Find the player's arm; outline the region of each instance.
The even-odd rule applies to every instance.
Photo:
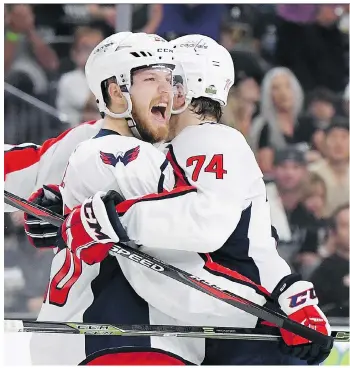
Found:
[[[153,183],[153,189],[148,185],[148,191],[154,194],[125,201],[117,206],[117,210],[130,238],[137,243],[149,247],[176,249],[198,252],[211,252],[221,247],[233,231],[239,221],[242,212],[249,204],[245,203],[246,192],[251,184],[251,175],[246,175],[246,165],[243,161],[245,153],[237,147],[236,160],[227,159],[227,163],[223,162],[225,173],[221,173],[211,172],[203,167],[203,175],[208,177],[205,183],[198,184],[198,190],[193,186],[180,187],[168,192],[157,193],[154,182],[159,180],[159,173],[145,180]],[[103,207],[102,200],[95,196],[93,202],[96,206],[95,216],[98,222],[103,222],[107,221],[101,211],[101,217],[98,216],[99,209]],[[209,186],[215,187],[215,190],[209,191]],[[138,186],[137,182],[130,184],[134,187]],[[139,170],[140,176],[143,172],[142,166]],[[118,240],[111,235],[112,242]],[[233,155],[233,152],[225,152],[225,154]],[[243,178],[240,181],[236,180],[237,177]],[[79,213],[83,213],[82,208]],[[223,164],[218,162],[219,166]]]
[[[62,201],[58,185],[61,181],[70,155],[79,143],[94,136],[99,130],[101,125],[101,121],[92,121],[80,125],[72,129],[67,130],[57,137],[45,141],[42,146],[31,144],[23,144],[15,146],[5,145],[5,158],[4,162],[5,174],[5,189],[21,197],[28,198],[33,202],[55,212],[62,213]],[[52,247],[56,238],[57,228],[32,216],[25,214],[25,230],[31,243],[37,247],[41,248]],[[15,210],[13,207],[5,205],[5,211],[11,211]],[[41,187],[47,183],[52,183],[45,188]]]
[[[188,178],[181,181],[187,187],[179,187],[175,190],[170,192],[127,201],[117,206],[117,210],[130,238],[137,243],[148,247],[192,251],[201,253],[212,252],[220,248],[233,232],[240,220],[242,213],[251,204],[246,199],[249,192],[254,185],[260,174],[257,168],[249,166],[253,157],[244,140],[238,140],[235,145],[227,145],[218,151],[217,143],[212,142],[213,147],[209,146],[211,141],[206,141],[205,147],[200,147],[198,154],[192,147],[187,155],[185,150],[183,160],[191,170]],[[182,169],[174,166],[177,176],[181,175]]]
[[[174,145],[170,147],[168,158],[172,164],[179,184],[186,185],[171,192],[138,199],[125,201],[117,206],[118,213],[131,239],[144,246],[185,250],[202,253],[213,252],[222,247],[238,226],[242,229],[242,222],[248,215],[248,221],[243,237],[249,238],[249,255],[254,261],[258,268],[262,284],[271,292],[280,280],[291,272],[286,262],[279,256],[274,239],[271,235],[270,209],[266,197],[266,191],[261,172],[257,164],[253,153],[242,135],[230,129],[213,129],[209,126],[190,128],[184,136],[175,138]],[[275,272],[271,275],[271,264],[273,264]]]
[[[135,144],[124,151],[117,154],[109,152],[108,148],[104,151],[97,152],[98,157],[92,160],[92,167],[88,168],[94,172],[99,172],[106,182],[106,190],[114,190],[115,203],[123,202],[125,198],[138,198],[148,192],[162,193],[174,188],[175,179],[173,170],[164,154],[148,144],[135,141]],[[61,235],[59,246],[66,246],[86,263],[91,264],[101,261],[107,254],[113,243],[119,241],[118,235],[112,239],[109,235],[113,229],[113,225],[106,215],[105,203],[108,199],[102,200],[106,192],[98,192],[92,197],[87,199],[81,198],[75,198],[82,204],[73,208],[68,201],[70,188],[66,185],[61,190],[65,204],[71,209],[69,214],[61,228]],[[70,174],[69,168],[72,167],[72,157],[63,182],[68,183]],[[115,204],[112,209],[116,216]],[[75,155],[80,154],[78,149]],[[90,186],[91,183],[84,183]]]
[[[21,197],[28,198],[36,188],[38,188],[47,183],[55,184],[59,184],[61,180],[70,155],[79,143],[95,135],[100,128],[100,124],[96,121],[82,124],[75,128],[67,130],[57,137],[45,141],[42,146],[36,145],[32,143],[27,143],[14,146],[9,145],[5,145],[4,154],[4,170],[5,190],[9,191]],[[15,210],[13,207],[5,205],[5,211],[11,211]]]
[[[22,197],[28,198],[34,189],[37,175],[38,173],[38,165],[36,165],[40,158],[39,152],[41,147],[34,144],[23,144],[15,146],[4,144],[4,178],[5,190],[9,191]],[[5,211],[14,211],[17,210],[13,207],[5,204]]]
[[[96,178],[95,172],[104,173],[105,181],[107,190],[115,189],[121,194],[121,199],[128,198],[139,197],[149,192],[161,192],[169,190],[174,187],[174,174],[171,166],[166,159],[165,155],[150,145],[135,143],[136,144],[124,152],[120,152],[117,156],[107,150],[98,152],[96,159],[93,159],[89,168],[94,173],[92,179]],[[66,187],[65,182],[74,181],[78,171],[74,169],[76,156],[72,156],[64,174],[63,181],[61,175],[61,186],[59,191],[57,185],[50,185],[45,188],[41,188],[32,194],[30,200],[40,205],[57,212],[57,208],[66,208],[65,214],[71,210],[76,212],[82,207],[76,204],[83,202],[85,197],[76,197],[77,192],[74,194],[70,192],[70,186]],[[41,221],[26,215],[26,232],[31,243],[37,247],[51,247],[55,244],[57,231],[49,224],[42,224]],[[82,242],[84,237],[80,238],[78,233],[71,248],[74,252],[75,247],[73,244]],[[117,187],[112,187],[109,183],[117,183]],[[80,155],[78,150],[74,155]],[[92,183],[86,183],[86,185],[95,185]],[[100,255],[96,258],[100,259]]]
[[[254,244],[262,244],[250,251],[259,269],[263,285],[271,292],[283,276],[290,274],[290,269],[277,253],[274,240],[271,236],[269,208],[266,202],[265,188],[261,178],[261,173],[257,165],[252,152],[243,138],[236,141],[226,145],[226,151],[216,152],[217,144],[209,147],[206,156],[191,156],[184,160],[192,167],[191,177],[188,181],[185,177],[183,183],[188,185],[165,191],[157,190],[159,182],[166,183],[168,177],[172,176],[170,171],[160,171],[159,167],[163,164],[160,160],[152,160],[157,163],[151,167],[146,163],[151,160],[139,161],[139,167],[136,160],[126,166],[121,166],[125,173],[132,168],[137,175],[126,176],[121,170],[117,174],[123,178],[122,183],[126,183],[129,177],[129,186],[121,188],[123,194],[146,183],[147,191],[155,193],[140,198],[137,192],[129,192],[125,197],[133,198],[117,205],[117,211],[130,239],[147,247],[192,251],[201,253],[212,252],[220,248],[233,232],[239,222],[243,212],[248,210],[255,197],[260,198],[260,203],[255,203],[251,218],[260,230],[259,235],[249,234],[249,237],[255,238]],[[273,277],[265,261],[269,259],[276,267]],[[182,170],[174,164],[178,178]],[[102,203],[102,199],[95,198],[95,202]],[[95,210],[97,221],[101,221]],[[111,235],[112,242],[117,240]],[[163,189],[170,189],[170,185]],[[195,183],[198,188],[191,185]],[[176,158],[171,160],[176,163]]]
[[[204,161],[202,167],[204,174],[200,180],[201,170],[198,170],[192,180],[197,178],[198,188],[188,187],[160,195],[147,197],[136,201],[130,200],[117,205],[117,211],[121,214],[126,210],[121,219],[131,239],[145,246],[174,249],[189,250],[199,252],[211,252],[221,247],[239,223],[242,213],[247,208],[246,197],[251,198],[250,221],[255,234],[249,234],[250,244],[249,255],[254,261],[259,271],[262,286],[271,292],[271,297],[292,320],[306,325],[326,335],[330,335],[330,328],[327,319],[318,306],[318,300],[312,283],[302,280],[296,275],[292,274],[288,265],[278,254],[274,240],[271,234],[270,211],[262,178],[252,152],[245,147],[245,142],[237,140],[231,152],[224,152],[222,163],[219,158],[210,165],[213,155],[208,162]],[[319,363],[329,354],[330,349],[322,348],[294,334],[282,329],[283,347],[284,352],[306,360],[311,364]],[[225,163],[225,157],[236,157]],[[197,155],[196,160],[201,160]]]

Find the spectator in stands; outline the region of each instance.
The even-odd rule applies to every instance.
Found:
[[[322,220],[324,217],[327,194],[326,184],[323,179],[318,174],[310,172],[308,176],[306,184],[304,188],[303,197],[303,203],[306,209],[312,213],[316,218]]]
[[[307,109],[306,113],[313,117],[314,129],[312,136],[312,146],[318,151],[323,154],[324,152],[324,131],[330,124],[332,119],[336,113],[336,98],[335,94],[331,91],[325,88],[318,88],[311,92],[309,96],[309,100],[307,104]]]
[[[305,252],[313,253],[317,254],[317,249],[318,243],[316,221],[314,217],[302,203],[303,195],[303,188],[307,179],[307,171],[304,153],[295,147],[290,147],[276,152],[275,159],[274,182],[267,183],[266,187],[268,200],[270,204],[272,224],[276,227],[279,238],[278,250],[281,256],[293,267],[298,270],[300,265],[295,257],[300,253]]]
[[[116,15],[117,9],[116,5],[112,4],[87,4],[83,6],[85,6],[92,21],[93,20],[100,20],[106,23],[111,29],[111,30],[115,30],[116,24]],[[81,4],[78,5],[82,6]]]
[[[220,36],[220,42],[218,42],[230,52],[233,51],[234,48],[236,44],[236,41],[232,31],[231,26],[227,24],[223,24],[221,27]]]
[[[334,244],[335,249],[334,254],[325,259],[315,271],[310,278],[314,285],[319,300],[319,304],[323,312],[328,316],[345,317],[349,317],[349,204],[347,203],[340,207],[334,212],[330,226],[330,235]]]
[[[286,148],[289,144],[303,143],[307,143],[311,141],[313,125],[309,118],[300,116],[303,104],[304,96],[300,84],[294,75],[289,69],[277,67],[270,70],[265,76],[262,83],[261,94],[261,106],[260,115],[254,119],[251,134],[252,148],[256,152],[259,165],[264,174],[272,174],[274,150]]]
[[[39,96],[45,94],[49,88],[48,81],[48,74],[55,72],[59,66],[59,61],[53,49],[43,41],[37,32],[35,26],[35,19],[31,5],[25,4],[6,4],[4,57],[5,81],[30,94]]]
[[[222,121],[224,124],[235,128],[241,132],[249,142],[249,136],[251,128],[253,116],[256,114],[260,98],[260,88],[256,81],[252,78],[245,78],[240,81],[231,89],[228,100],[228,103],[224,110]]]
[[[325,181],[327,190],[327,198],[325,211],[325,215],[328,216],[338,207],[349,202],[349,123],[347,119],[339,117],[336,117],[325,131],[325,158],[309,166],[309,170],[318,174]]]
[[[85,64],[91,52],[98,43],[102,41],[103,37],[102,33],[99,29],[87,27],[78,27],[75,33],[71,53],[74,61],[76,65],[76,69],[70,72],[63,74],[59,81],[58,88],[57,100],[56,104],[59,111],[68,115],[70,124],[74,126],[82,122],[82,111],[90,96],[90,91],[87,84],[84,71]]]
[[[134,30],[132,31],[139,32],[143,32],[152,34],[156,34],[156,32],[162,20],[163,16],[163,4],[134,4],[133,15],[132,21]],[[138,10],[142,5],[143,9]]]
[[[265,74],[269,69],[266,62],[253,50],[242,50],[233,48],[230,52],[230,54],[234,63],[235,69],[235,78],[238,80],[243,79],[248,76],[254,78],[260,86]]]
[[[252,23],[254,42],[256,51],[271,65],[274,65],[274,57],[276,45],[277,37],[276,38],[277,29],[276,25],[277,21],[276,4],[248,4],[249,8],[252,8],[254,15],[254,19]]]
[[[284,5],[284,7],[289,7],[300,8],[298,16],[294,18],[289,16],[290,12],[280,13],[280,18],[278,23],[277,32],[276,56],[275,61],[278,64],[289,68],[295,73],[306,93],[320,86],[326,87],[331,90],[338,93],[343,91],[348,81],[348,58],[346,54],[347,47],[345,37],[336,25],[341,15],[339,5],[328,4],[316,5],[296,5]],[[310,11],[304,12],[307,7],[311,8]]]
[[[309,94],[309,100],[307,106],[307,111],[315,118],[320,129],[324,129],[329,126],[332,119],[336,113],[336,98],[335,94],[331,91],[325,88],[317,88]]]
[[[326,240],[328,228],[328,222],[324,215],[326,200],[326,185],[323,179],[318,175],[314,173],[309,173],[302,192],[302,203],[306,210],[310,212],[315,217],[315,230],[317,233],[317,244],[320,246],[316,249],[314,248],[314,244],[305,243],[301,249],[299,254],[296,259],[296,261],[300,266],[300,271],[303,275],[305,277],[309,276],[312,271],[319,265],[321,258],[320,252],[324,253],[326,245]],[[308,248],[311,244],[311,249]]]
[[[53,3],[41,3],[33,4],[33,10],[35,14],[37,29],[40,34],[48,41],[52,42],[52,46],[55,50],[59,58],[60,62],[59,75],[68,72],[76,68],[73,62],[69,57],[71,45],[74,38],[74,32],[78,26],[88,26],[100,29],[105,38],[115,33],[116,13],[115,9],[118,5],[104,4],[77,4],[70,2],[57,4]]]
[[[165,4],[161,6],[161,9],[162,16],[155,33],[169,40],[188,34],[200,34],[208,36],[219,42],[221,22],[225,14],[227,7],[225,4]]]

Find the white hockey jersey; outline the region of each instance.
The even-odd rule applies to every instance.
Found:
[[[178,184],[196,185],[198,189],[170,191],[174,184],[173,172],[164,155],[148,144],[129,137],[121,137],[112,131],[102,130],[97,137],[79,145],[71,157],[64,176],[61,192],[66,206],[70,209],[98,191],[116,190],[131,201],[121,204],[123,208],[130,206],[121,219],[131,239],[141,245],[141,250],[229,290],[261,304],[265,301],[262,290],[249,280],[262,285],[271,291],[280,279],[291,271],[278,255],[270,230],[269,210],[262,175],[257,165],[253,154],[241,134],[230,128],[212,124],[205,124],[200,126],[188,127],[171,143],[168,157],[175,167]],[[240,326],[252,327],[255,323],[256,318],[210,297],[119,256],[118,261],[127,279],[137,293],[155,308],[186,323]],[[46,320],[53,315],[61,318],[79,321],[84,310],[93,300],[92,294],[83,303],[81,293],[98,274],[99,265],[89,266],[83,263],[79,277],[70,286],[63,308],[59,308],[49,299],[40,313],[40,319]],[[52,270],[61,270],[68,256],[60,253],[54,258]],[[234,280],[237,275],[228,268],[239,270],[247,278],[238,283]],[[149,193],[163,193],[159,195],[148,196],[146,201],[136,198]],[[273,276],[269,271],[272,263],[276,266]],[[249,263],[248,272],[239,264]],[[48,295],[55,294],[50,285]],[[77,315],[78,305],[84,307]],[[70,264],[73,272],[74,256]]]
[[[202,253],[219,249],[227,241],[240,220],[242,211],[249,205],[250,198],[245,194],[241,195],[255,181],[259,182],[260,192],[259,198],[265,197],[262,176],[251,151],[244,139],[236,130],[218,124],[204,124],[200,126],[187,127],[172,143],[168,157],[176,171],[178,184],[194,184],[202,196],[195,192],[181,193],[171,198],[134,204],[121,219],[128,230],[129,236],[145,246],[143,250],[153,254],[153,247],[159,248],[157,255],[161,256],[164,249],[172,248],[176,254],[181,249]],[[5,188],[21,196],[29,196],[33,189],[45,183],[60,183],[68,155],[74,150],[76,144],[96,134],[101,127],[102,121],[84,123],[78,127],[63,133],[60,137],[46,142],[36,155],[28,155],[28,148],[19,145],[5,154]],[[254,278],[250,271],[246,276],[261,284],[270,291],[282,277],[290,272],[288,267],[275,250],[273,240],[268,232],[269,222],[268,203],[265,209],[262,205],[262,215],[251,216],[257,219],[254,227],[261,228],[260,232],[253,231],[253,227],[249,225],[249,239],[245,236],[240,243],[250,244],[245,246],[245,255],[254,260],[256,266]],[[101,189],[112,189],[98,180],[101,185],[86,189],[86,182],[71,198],[67,200],[67,205],[72,206],[81,202],[83,198]],[[157,191],[151,185],[143,191],[137,191],[136,187],[140,181],[135,180],[126,191],[125,197],[130,198]],[[229,268],[234,267],[227,260],[231,257],[240,259],[239,251],[242,247],[223,247],[231,249],[231,253],[220,257]],[[180,252],[177,265],[181,267],[184,260],[191,264],[188,252],[185,258]],[[276,265],[274,275],[267,270],[271,264]],[[26,153],[28,167],[25,167],[24,152]],[[240,269],[238,260],[236,267],[245,275],[245,270]],[[25,169],[18,168],[19,161]],[[160,293],[156,292],[158,300]]]
[[[231,281],[237,277],[232,268],[271,291],[280,279],[290,272],[289,266],[278,256],[270,230],[270,214],[261,172],[249,147],[241,134],[234,129],[215,124],[204,124],[185,128],[169,147],[168,160],[173,164],[176,175],[174,179],[168,165],[164,171],[164,156],[155,154],[153,146],[143,150],[148,144],[129,138],[111,135],[94,139],[80,145],[72,157],[65,173],[62,192],[66,205],[70,208],[97,191],[115,189],[129,200],[150,193],[159,193],[162,189],[171,190],[175,179],[178,185],[194,185],[197,189],[180,190],[155,196],[154,200],[133,200],[123,203],[120,210],[123,214],[122,221],[128,232],[129,237],[142,245],[141,250],[262,305],[265,300],[260,289],[242,277],[241,284]],[[124,274],[137,293],[158,310],[189,324],[225,325],[251,327],[255,325],[256,318],[199,292],[122,258],[117,257]],[[40,320],[81,320],[82,315],[93,299],[89,285],[99,272],[99,265],[89,266],[75,259],[69,252],[58,253],[54,261],[47,298],[56,298],[57,303],[66,303],[64,309],[47,300],[40,314]],[[118,140],[117,146],[107,144],[107,139]],[[57,270],[64,269],[66,273],[57,278]],[[122,140],[135,141],[131,144],[121,145]],[[102,138],[104,143],[96,149]],[[128,158],[138,154],[135,160]],[[150,168],[148,160],[153,161]],[[118,165],[118,176],[115,169]],[[75,289],[77,298],[73,295]]]
[[[4,165],[5,185],[4,189],[26,199],[37,189],[41,187],[45,184],[60,184],[62,179],[63,174],[70,156],[78,144],[96,135],[102,127],[103,120],[86,122],[66,131],[57,137],[48,140],[41,146],[31,143],[25,143],[18,145],[11,145],[5,144],[4,149]],[[17,210],[11,206],[5,204],[5,211],[13,211]]]
[[[70,210],[98,191],[107,191],[112,189],[117,191],[126,198],[136,198],[151,193],[172,189],[174,185],[174,173],[164,154],[148,143],[139,140],[133,137],[124,137],[111,130],[101,129],[96,136],[78,145],[69,159],[60,188],[66,210]],[[99,273],[100,264],[86,265],[67,249],[57,253],[53,260],[49,287],[46,300],[40,312],[39,319],[47,320],[53,317],[61,320],[82,321],[82,314],[93,301],[93,295],[90,284]],[[58,273],[62,274],[61,280],[56,282]],[[63,276],[62,268],[66,270]]]
[[[60,188],[64,203],[65,209],[71,209],[98,191],[107,191],[113,188],[126,198],[136,198],[151,193],[157,193],[174,188],[174,173],[164,154],[148,143],[139,140],[133,137],[124,137],[111,130],[101,129],[96,136],[78,145],[71,156],[64,173]],[[42,321],[84,321],[84,314],[90,306],[94,300],[96,291],[91,284],[100,276],[102,264],[89,265],[79,259],[66,248],[58,252],[52,262],[50,279],[45,299],[38,317]],[[84,337],[67,340],[58,336],[46,341],[41,337],[34,336],[32,343],[32,356],[36,364],[46,364],[56,362],[63,364],[77,364],[85,358]],[[45,347],[46,354],[37,353],[41,346]],[[70,353],[63,356],[58,355],[62,349]]]
[[[271,234],[270,210],[262,175],[253,153],[242,135],[235,129],[218,124],[206,123],[200,125],[187,127],[169,144],[167,157],[175,170],[177,185],[194,185],[198,190],[178,195],[171,193],[156,197],[153,202],[148,195],[147,200],[128,201],[118,207],[123,214],[121,220],[128,232],[129,237],[137,243],[144,245],[139,249],[167,262],[258,303],[263,303],[264,299],[261,295],[259,288],[242,279],[242,285],[237,284],[237,275],[232,270],[236,271],[271,292],[280,280],[291,272],[289,266],[277,253],[275,241]],[[199,292],[146,269],[138,268],[139,276],[126,267],[123,272],[137,293],[156,308],[188,323],[253,327],[257,319]],[[146,278],[149,282],[147,288],[144,287]]]

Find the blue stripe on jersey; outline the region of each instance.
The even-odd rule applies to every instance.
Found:
[[[93,137],[93,139],[102,137],[110,135],[121,135],[115,131],[108,129],[101,129],[95,137]]]
[[[167,159],[165,159],[165,160],[160,167],[161,175],[158,184],[158,193],[162,193],[164,190],[164,179],[165,181],[164,171],[168,165],[169,163]]]
[[[213,261],[223,266],[240,273],[259,285],[261,284],[259,271],[253,259],[248,255],[249,247],[249,242],[248,233],[251,215],[251,210],[252,204],[242,212],[240,220],[235,230],[234,231],[222,247],[216,251],[210,254]]]
[[[123,274],[116,258],[108,255],[101,263],[99,275],[92,281],[91,286],[94,298],[92,303],[86,310],[83,315],[83,321],[87,323],[112,324],[150,324],[149,309],[147,302],[138,295],[131,286]],[[87,356],[102,349],[122,347],[126,345],[133,346],[149,347],[151,343],[150,337],[142,336],[125,337],[121,336],[101,336],[85,335],[85,351]]]

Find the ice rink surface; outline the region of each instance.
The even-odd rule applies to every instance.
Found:
[[[29,344],[32,333],[4,333],[4,366],[20,366],[31,365],[30,352],[29,348]],[[336,365],[349,366],[350,362],[349,357],[349,343],[337,343],[333,349],[330,355],[326,361],[323,365],[327,365],[332,366]],[[342,329],[340,326],[335,329]],[[47,337],[51,334],[45,334]]]
[[[29,348],[29,344],[32,333],[4,333],[4,365],[7,366],[12,365],[10,366],[17,365],[15,366],[22,365],[31,365],[30,352]]]

